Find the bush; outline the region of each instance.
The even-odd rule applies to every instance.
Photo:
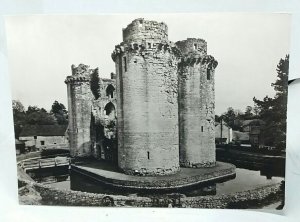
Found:
[[[44,157],[52,156],[63,155],[68,155],[70,154],[69,150],[63,149],[43,149],[41,152],[41,156]]]

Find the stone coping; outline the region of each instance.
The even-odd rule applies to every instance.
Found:
[[[87,177],[108,186],[125,189],[146,190],[168,190],[179,189],[196,185],[215,181],[219,181],[226,178],[235,177],[235,166],[231,164],[222,162],[217,162],[216,166],[208,168],[181,168],[179,172],[175,174],[171,175],[159,176],[140,176],[128,175],[121,172],[114,168],[109,168],[106,163],[100,162],[94,162],[90,163],[72,164],[71,167],[71,171]]]

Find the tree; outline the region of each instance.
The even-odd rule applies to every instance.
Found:
[[[288,78],[289,66],[289,54],[284,59],[280,59],[279,63],[276,70],[277,72],[277,78],[275,82],[271,84],[276,92],[274,99],[267,96],[261,101],[257,99],[254,96],[253,100],[259,111],[259,115],[261,119],[265,121],[265,126],[262,131],[263,133],[264,141],[266,145],[274,146],[278,149],[285,149],[286,145],[286,123],[287,101]]]
[[[100,96],[100,87],[99,82],[100,80],[98,72],[99,73],[98,67],[91,75],[90,87],[95,99],[97,100]]]
[[[12,103],[13,114],[14,122],[14,126],[15,138],[19,138],[19,134],[20,134],[25,123],[25,110],[23,105],[20,101],[16,100],[13,100]]]
[[[241,126],[241,112],[239,110],[235,110],[231,107],[230,106],[227,110],[227,112],[222,114],[221,117],[227,125],[228,126],[234,130],[240,130]]]
[[[54,102],[51,109],[50,113],[53,114],[58,124],[63,125],[67,124],[68,122],[68,118],[67,111],[64,105],[63,104],[58,102],[59,101],[54,101]]]
[[[25,111],[23,104],[18,100],[12,100],[12,104],[13,112],[19,112],[21,113]]]
[[[37,106],[29,106],[26,112],[26,124],[35,125],[51,125],[56,124],[56,120],[53,115],[52,115],[42,108],[38,108]]]
[[[253,117],[253,113],[251,112],[253,112],[253,108],[251,106],[247,106],[244,114],[244,119],[251,119]]]

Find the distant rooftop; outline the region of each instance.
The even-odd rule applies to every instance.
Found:
[[[64,136],[67,128],[67,125],[25,125],[20,134],[20,137],[33,136]]]

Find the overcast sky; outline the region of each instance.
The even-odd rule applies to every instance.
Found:
[[[208,54],[212,55],[218,60],[219,64],[216,70],[216,114],[220,114],[226,111],[229,106],[244,111],[247,105],[253,105],[252,97],[262,99],[265,95],[274,96],[274,91],[270,84],[276,80],[276,64],[289,53],[290,33],[290,16],[286,14],[261,14],[245,13],[241,14],[217,13],[214,14],[161,14],[157,15],[151,14],[110,15],[78,16],[71,15],[43,16],[16,16],[6,18],[6,22],[9,62],[9,72],[11,76],[12,97],[21,101],[25,107],[29,105],[35,105],[50,110],[52,103],[57,100],[67,106],[67,89],[64,81],[67,75],[71,75],[71,65],[83,63],[91,66],[91,68],[99,67],[100,77],[108,78],[111,72],[115,72],[115,67],[111,57],[114,46],[122,42],[122,31],[134,18],[142,18],[165,22],[169,29],[169,40],[176,42],[190,37],[206,39],[208,46]]]

